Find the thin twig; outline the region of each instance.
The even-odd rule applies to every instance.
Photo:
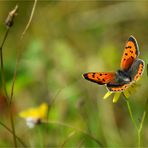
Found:
[[[127,105],[130,116],[134,126],[137,131],[138,131],[138,128],[136,123],[134,119],[132,111],[128,100],[126,100]]]
[[[10,99],[9,98],[6,87],[6,83],[5,76],[4,67],[3,52],[3,47],[6,40],[7,39],[10,28],[13,26],[13,22],[15,15],[16,17],[18,6],[16,5],[14,9],[11,11],[9,13],[6,19],[5,24],[7,28],[7,29],[1,44],[0,47],[0,54],[1,70],[2,84],[4,91],[7,103],[8,106],[10,104],[8,103]],[[14,146],[17,147],[17,143],[15,131],[14,123],[12,113],[11,106],[9,106],[10,120],[11,123],[13,136]]]
[[[5,74],[4,69],[3,54],[3,47],[7,37],[8,37],[8,35],[10,28],[8,27],[5,34],[2,42],[0,48],[0,55],[1,67],[1,71],[2,85],[4,89],[5,97],[6,97],[7,105],[10,105],[8,104],[9,100],[9,97],[7,92],[6,85]],[[9,108],[10,110],[10,119],[12,128],[13,136],[14,143],[15,147],[17,147],[17,143],[15,135],[15,127],[14,126],[12,114],[11,107]]]
[[[14,92],[14,87],[17,73],[18,65],[19,67],[19,62],[21,58],[21,52],[18,52],[17,50],[17,55],[15,68],[13,76],[12,84],[11,88],[10,103],[11,105],[12,101]],[[29,20],[22,34],[21,35],[20,41],[21,40],[22,40],[25,34],[31,23],[35,10],[37,2],[37,0],[34,0],[34,2],[31,13]]]
[[[65,147],[65,145],[71,137],[72,137],[77,133],[74,131],[72,131],[64,141],[61,145],[60,147],[63,148]]]
[[[144,112],[143,112],[141,120],[138,131],[138,148],[142,147],[141,146],[141,133],[143,126],[145,118],[147,113],[148,107],[148,98],[146,101]]]
[[[12,132],[11,129],[6,126],[6,125],[1,122],[0,123],[1,127],[2,126],[12,134],[13,134],[13,130]],[[20,143],[25,147],[27,147],[21,139],[16,135],[15,136]]]
[[[50,110],[52,106],[56,100],[57,97],[62,90],[63,89],[59,89],[58,91],[51,101],[51,102],[48,108],[47,115],[47,120],[48,122],[49,114]]]
[[[147,65],[147,78],[148,76],[148,63]]]
[[[2,50],[4,44],[8,35],[9,31],[10,28],[7,28],[6,32],[2,41],[0,48]]]
[[[13,11],[10,12],[6,21],[7,29],[7,30],[4,37],[0,47],[0,51],[1,65],[1,70],[2,82],[2,86],[3,84],[5,94],[7,99],[7,102],[10,108],[11,109],[12,97],[13,99],[14,86],[16,78],[16,74],[17,72],[20,54],[18,54],[16,61],[16,63],[14,73],[12,84],[11,91],[10,99],[9,98],[7,94],[6,86],[5,77],[4,71],[3,56],[3,46],[5,42],[9,32],[10,27],[13,25],[13,19],[16,14],[16,12],[18,8],[18,6],[16,6]],[[32,10],[31,15],[26,27],[21,36],[21,40],[29,27],[34,13],[37,1],[38,0],[35,0],[34,3]],[[13,136],[15,147],[17,147],[17,144],[15,134],[15,129],[14,125],[13,116],[11,111],[10,109],[10,117],[12,129]],[[11,16],[10,18],[10,14],[14,16],[13,17]],[[10,101],[9,103],[9,99]],[[9,22],[11,23],[8,23]]]
[[[21,40],[22,39],[30,25],[34,14],[37,2],[37,0],[34,0],[34,2],[31,13],[29,20],[21,36]]]
[[[13,97],[14,92],[14,88],[17,72],[17,70],[18,68],[21,55],[21,52],[17,52],[17,55],[15,68],[13,76],[12,84],[11,89],[10,96],[10,100],[9,105],[11,105]],[[35,0],[34,3],[31,13],[30,18],[22,34],[20,39],[22,40],[26,32],[29,27],[32,20],[35,9],[37,2],[37,0]],[[14,125],[13,118],[12,114],[10,114],[11,118],[12,128],[12,130],[15,130],[14,126],[13,128]]]
[[[0,53],[1,67],[1,73],[2,85],[4,90],[5,96],[6,94],[6,100],[8,104],[9,101],[6,87],[5,74],[4,69],[3,56],[3,46],[5,42],[9,32],[9,28],[7,28],[6,32],[2,41],[0,48]]]
[[[128,100],[127,98],[126,100],[126,96],[123,94],[125,98],[127,105],[130,116],[134,126],[135,126],[136,131],[138,136],[138,148],[142,147],[141,146],[141,133],[143,126],[144,121],[147,113],[148,107],[148,98],[145,105],[144,113],[143,111],[142,117],[140,123],[140,124],[138,127],[134,119],[133,114],[131,109],[130,104]]]
[[[95,141],[99,146],[103,147],[103,144],[97,139],[85,131],[82,130],[69,125],[61,122],[55,121],[47,121],[49,122],[44,121],[43,123],[48,124],[54,124],[62,126],[69,128],[70,128],[85,135],[89,137]]]

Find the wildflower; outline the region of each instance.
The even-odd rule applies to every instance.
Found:
[[[123,93],[126,98],[130,98],[128,97],[130,96],[132,92],[134,92],[137,87],[138,86],[134,83],[132,84],[131,85],[131,86],[125,90],[121,92],[113,92],[109,91],[104,95],[103,99],[107,99],[111,94],[114,94],[113,101],[113,103],[116,103],[118,100],[121,94]]]
[[[39,107],[33,108],[28,109],[19,113],[19,116],[25,119],[26,121],[27,126],[30,128],[32,128],[36,125],[42,123],[42,121],[43,121],[47,118],[48,106],[46,103],[42,103]]]

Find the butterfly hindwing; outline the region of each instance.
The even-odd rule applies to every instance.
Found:
[[[114,92],[119,92],[123,91],[129,87],[130,86],[130,82],[129,84],[125,84],[120,86],[121,85],[114,87],[116,86],[113,86],[107,87],[109,91]]]
[[[100,73],[102,72],[89,72],[91,73],[87,73],[83,74],[83,76],[85,79],[99,84],[102,85],[106,84],[113,80],[115,77],[115,73],[111,72],[106,73],[104,72]]]
[[[126,71],[127,70],[128,70],[134,61],[138,56],[140,54],[138,45],[136,39],[132,36],[131,35],[127,42],[125,47],[121,62],[121,69]]]
[[[141,76],[144,70],[144,61],[140,59],[136,59],[133,63],[128,72],[129,76],[131,77],[132,81],[137,81]]]

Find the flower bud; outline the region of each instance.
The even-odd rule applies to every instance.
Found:
[[[5,21],[5,24],[7,28],[9,28],[13,26],[14,21],[14,17],[17,15],[18,5],[16,5],[14,9],[11,11],[9,13]]]

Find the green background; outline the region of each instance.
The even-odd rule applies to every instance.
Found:
[[[4,63],[7,89],[10,94],[10,92],[17,55],[21,54],[15,85],[14,92],[13,104],[16,133],[28,146],[53,147],[98,147],[99,145],[91,138],[85,134],[74,129],[55,124],[40,125],[30,130],[26,125],[24,120],[19,117],[19,112],[28,108],[37,106],[46,101],[50,106],[49,121],[57,121],[87,132],[88,134],[93,136],[105,146],[110,147],[114,147],[137,146],[137,138],[135,130],[130,119],[125,100],[122,96],[116,104],[112,103],[112,96],[105,100],[102,99],[107,91],[105,86],[101,86],[88,82],[81,77],[83,73],[94,71],[99,72],[115,71],[120,68],[120,63],[126,41],[131,34],[137,39],[140,50],[140,58],[144,60],[147,65],[148,61],[148,1],[80,1],[69,0],[57,1],[38,1],[33,18],[32,22],[23,39],[19,40],[23,31],[29,19],[34,1],[0,1],[0,40],[1,42],[6,31],[4,23],[8,13],[17,3],[19,6],[19,11],[14,21],[14,25],[11,29],[3,49],[4,59]],[[147,78],[146,67],[142,78],[137,82],[138,88],[129,98],[136,122],[138,123],[143,112],[146,100],[148,97],[148,76]],[[10,127],[9,117],[3,95],[1,90],[0,95],[0,121],[4,123]],[[7,130],[0,126],[0,146],[13,146],[13,141],[12,136]],[[146,117],[142,133],[142,146],[148,146],[148,120]]]

